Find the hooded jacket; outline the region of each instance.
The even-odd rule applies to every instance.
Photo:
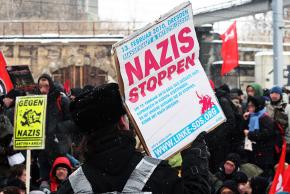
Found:
[[[255,91],[255,96],[263,96],[263,90],[261,86],[262,85],[256,84],[258,83],[254,83],[249,85],[248,84],[247,88],[250,87],[252,87]]]
[[[44,74],[39,77],[38,82],[43,78],[48,80],[50,88],[47,97],[46,125],[46,148],[55,153],[62,154],[66,154],[69,150],[71,140],[70,135],[74,132],[70,130],[74,128],[74,123],[72,122],[71,117],[69,110],[69,99],[61,94],[61,92],[55,88],[55,86],[50,76],[46,74]],[[58,142],[62,146],[57,146]]]
[[[53,166],[50,173],[50,188],[51,192],[55,192],[57,191],[59,187],[61,182],[59,181],[55,175],[56,173],[56,169],[61,166],[62,167],[66,167],[68,170],[68,177],[71,174],[72,168],[70,161],[65,157],[59,157],[54,161]]]

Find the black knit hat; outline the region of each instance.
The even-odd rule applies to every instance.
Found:
[[[241,89],[237,88],[234,88],[230,90],[230,93],[237,94],[235,95],[239,96],[243,95],[243,91]]]
[[[240,183],[247,183],[248,182],[248,178],[246,174],[240,171],[239,171],[235,173],[233,179],[233,180],[239,184]]]
[[[238,185],[235,181],[231,180],[226,180],[220,188],[217,193],[218,194],[219,194],[226,188],[230,189],[234,194],[239,194],[238,187]]]
[[[7,93],[5,97],[15,100],[17,98],[15,97],[21,96],[25,96],[25,92],[20,90],[14,89],[11,90]]]
[[[266,193],[267,188],[269,184],[269,183],[266,178],[258,176],[257,177],[253,177],[250,182],[250,185],[252,189],[252,194],[261,194]]]
[[[82,89],[80,88],[72,88],[71,91],[71,95],[76,97],[80,95],[82,93]]]
[[[239,154],[233,153],[229,153],[231,154],[228,154],[225,161],[230,161],[234,163],[236,167],[236,170],[239,166],[240,167],[241,160]]]
[[[96,130],[104,128],[107,126],[118,123],[121,116],[125,114],[125,110],[123,106],[119,90],[118,84],[114,83],[110,83],[97,87],[90,91],[85,92],[80,95],[71,102],[70,106],[70,110],[72,114],[73,119],[78,126],[79,126],[82,131]]]

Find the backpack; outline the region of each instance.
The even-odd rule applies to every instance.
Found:
[[[274,127],[275,133],[275,147],[276,153],[280,153],[282,149],[283,142],[285,141],[285,131],[288,126],[288,115],[285,111],[285,106],[284,106],[280,108],[274,108],[274,116],[273,121],[274,119],[274,123],[275,129]]]
[[[58,109],[62,114],[62,95],[59,95],[57,98],[56,102],[57,104]]]

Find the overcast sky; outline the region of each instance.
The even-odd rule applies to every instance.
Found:
[[[131,21],[135,18],[135,21],[142,21],[146,22],[151,21],[157,19],[161,15],[167,12],[176,6],[186,1],[184,0],[99,0],[99,15],[102,20],[106,20],[107,19],[112,20],[127,21]],[[193,10],[208,6],[217,5],[223,2],[227,2],[231,0],[190,0],[192,4]]]

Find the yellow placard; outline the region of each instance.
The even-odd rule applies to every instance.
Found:
[[[45,129],[46,115],[47,95],[36,95],[34,96],[27,96],[17,97],[16,99],[14,127],[14,142],[13,146],[15,150],[24,150],[45,149]]]

